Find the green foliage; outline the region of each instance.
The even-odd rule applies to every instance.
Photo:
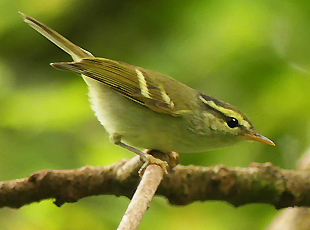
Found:
[[[246,1],[240,0],[198,1],[141,1],[86,1],[78,0],[64,1],[14,0],[0,2],[0,180],[9,180],[24,177],[35,171],[48,168],[61,169],[77,168],[86,165],[105,165],[134,155],[110,144],[107,135],[93,114],[88,103],[86,84],[75,74],[57,71],[49,66],[50,62],[71,60],[68,56],[24,23],[17,12],[20,11],[38,19],[95,55],[125,62],[167,74],[192,87],[235,105],[248,114],[259,132],[275,142],[276,148],[258,143],[244,143],[228,148],[196,154],[181,154],[181,163],[207,166],[219,164],[246,167],[252,162],[269,162],[288,169],[294,168],[298,157],[309,147],[310,135],[310,99],[309,95],[310,83],[310,30],[308,25],[310,8],[307,1]],[[0,210],[0,229],[44,229],[48,230],[69,229],[115,229],[129,203],[128,199],[111,196],[98,196],[84,199],[74,204],[66,204],[59,209],[49,201],[33,204],[16,211],[7,209]],[[184,207],[175,207],[167,205],[163,198],[155,198],[139,229],[263,229],[277,212],[270,205],[248,205],[237,209],[223,202],[211,202],[197,203]]]

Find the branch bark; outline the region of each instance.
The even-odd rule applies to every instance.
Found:
[[[310,209],[305,207],[296,207],[292,208],[288,208],[281,210],[277,216],[276,216],[272,222],[267,228],[266,230],[306,230],[310,229]],[[310,151],[309,149],[307,153],[302,156],[298,163],[297,169],[300,170],[310,171]]]
[[[247,168],[231,168],[221,165],[213,167],[185,166],[177,166],[171,170],[168,175],[165,175],[156,193],[157,195],[164,196],[172,205],[185,205],[195,201],[216,200],[223,200],[228,202],[237,207],[238,206],[251,203],[267,203],[273,205],[278,209],[282,208],[295,206],[306,207],[310,207],[310,172],[304,171],[285,170],[274,166],[270,163],[261,164],[253,163]],[[131,198],[135,191],[140,180],[138,173],[142,163],[137,156],[130,160],[125,159],[108,166],[98,167],[86,166],[79,169],[67,170],[44,170],[36,172],[26,178],[9,181],[0,182],[0,207],[4,207],[19,208],[27,204],[40,201],[46,199],[54,198],[56,206],[60,206],[67,202],[75,202],[82,198],[87,196],[113,194],[117,196],[124,196]]]

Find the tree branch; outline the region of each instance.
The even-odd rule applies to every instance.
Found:
[[[185,205],[195,201],[216,200],[224,200],[236,206],[252,203],[268,203],[274,205],[277,209],[294,206],[310,206],[310,172],[304,171],[285,170],[274,166],[270,163],[261,164],[253,163],[247,168],[231,168],[221,165],[213,167],[185,166],[177,166],[171,170],[168,175],[165,175],[156,193],[167,198],[170,203],[176,205]],[[86,166],[79,169],[67,170],[44,170],[36,172],[26,178],[2,182],[0,184],[0,207],[5,207],[18,208],[28,204],[46,199],[54,198],[56,206],[60,206],[67,202],[75,202],[84,197],[98,195],[113,194],[117,196],[124,196],[131,198],[140,180],[138,172],[142,164],[137,156],[129,160],[124,159],[108,166],[98,167]]]
[[[303,230],[310,229],[310,212],[309,208],[303,207],[296,207],[292,208],[288,208],[281,210],[269,226],[268,226],[266,230],[280,230],[278,229],[285,230]],[[307,151],[301,158],[298,162],[297,169],[300,170],[310,171],[310,150]]]

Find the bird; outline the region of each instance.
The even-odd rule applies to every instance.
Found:
[[[122,62],[94,56],[89,52],[74,44],[58,33],[34,18],[20,12],[25,22],[72,57],[73,62],[62,62],[50,63],[54,67],[61,70],[71,71],[81,75],[88,87],[91,106],[96,116],[109,135],[111,142],[139,155],[145,162],[159,164],[164,167],[162,162],[155,158],[147,152],[143,152],[139,148],[151,150],[156,150],[166,153],[176,152],[181,153],[195,153],[228,146],[247,140],[257,141],[269,145],[276,145],[272,141],[257,132],[249,118],[238,108],[228,103],[198,91],[170,77],[158,72]]]

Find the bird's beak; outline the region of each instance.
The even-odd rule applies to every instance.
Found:
[[[249,140],[252,140],[260,142],[266,144],[275,146],[274,142],[263,136],[257,133],[252,134],[246,133],[242,134]]]

